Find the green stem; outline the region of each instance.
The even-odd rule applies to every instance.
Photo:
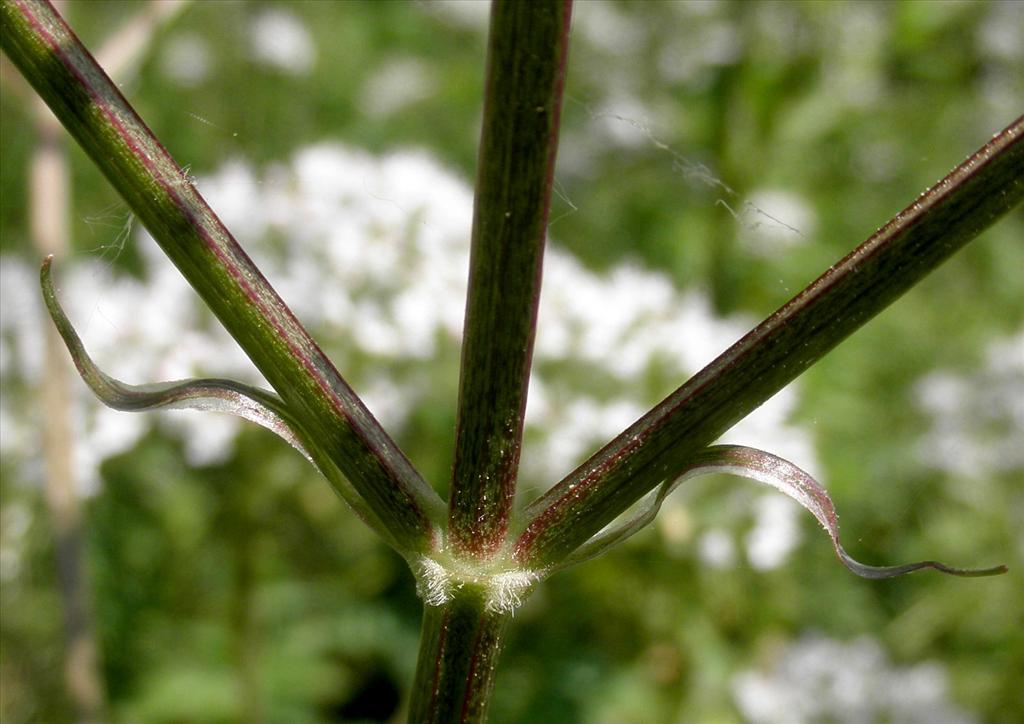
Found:
[[[408,721],[412,724],[447,724],[452,721],[467,724],[486,721],[487,711],[494,684],[496,667],[504,635],[511,613],[488,611],[484,591],[471,586],[465,586],[455,591],[452,599],[441,605],[425,607],[422,627],[418,666],[414,681]]]
[[[541,280],[542,261],[557,144],[572,0],[538,0],[528,3],[499,0],[492,5],[483,122],[477,178],[465,330],[462,357],[457,431],[449,516],[451,541],[455,549],[486,558],[503,543],[514,498]]]
[[[71,134],[106,176],[167,254],[301,421],[305,440],[315,458],[328,458],[347,478],[406,553],[422,552],[434,547],[436,526],[443,518],[443,504],[363,404],[198,193],[182,171],[49,3],[40,1],[2,0],[2,48]],[[338,489],[344,498],[351,497],[346,489]]]
[[[516,543],[515,558],[532,569],[556,564],[661,482],[678,477],[696,453],[750,413],[1024,199],[1024,119],[1019,118],[847,256],[527,508],[527,525]]]

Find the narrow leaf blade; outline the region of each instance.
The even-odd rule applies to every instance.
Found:
[[[46,258],[41,268],[40,279],[46,307],[73,360],[80,375],[95,395],[106,405],[116,410],[132,412],[160,409],[190,409],[230,413],[260,425],[272,431],[298,450],[312,463],[312,459],[293,427],[296,423],[284,402],[274,393],[229,379],[210,378],[183,380],[137,385],[125,383],[110,376],[97,366],[88,353],[60,303],[52,279],[52,256]]]
[[[272,392],[227,379],[206,378],[137,385],[127,384],[108,375],[94,363],[60,303],[52,281],[52,255],[44,261],[39,275],[46,307],[83,380],[102,402],[113,409],[130,412],[163,409],[189,409],[230,413],[271,430],[299,451],[334,488],[359,517],[400,553],[406,553],[401,543],[368,505],[337,465],[316,446],[302,442],[305,435],[301,423],[282,399]]]
[[[983,569],[969,569],[957,568],[932,560],[892,566],[872,566],[858,562],[847,553],[840,542],[838,520],[834,505],[826,490],[809,474],[790,462],[764,451],[742,446],[723,445],[710,447],[697,455],[681,476],[662,485],[648,503],[634,517],[597,535],[564,560],[565,565],[572,565],[601,554],[637,532],[654,520],[667,496],[684,481],[694,477],[714,473],[735,475],[771,486],[796,501],[817,519],[831,539],[837,557],[848,570],[861,577],[871,579],[886,579],[925,569],[933,569],[946,574],[963,577],[978,577],[1007,573],[1007,567],[1002,565]]]

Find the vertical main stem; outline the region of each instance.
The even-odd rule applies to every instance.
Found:
[[[450,722],[469,724],[485,722],[491,694],[493,690],[497,662],[510,613],[500,613],[487,610],[482,592],[471,587],[465,587],[457,590],[451,600],[439,606],[425,606],[417,671],[415,676],[408,720],[410,724],[446,724]]]
[[[553,178],[569,39],[572,0],[494,0],[491,11],[482,130],[479,150],[452,484],[449,503],[448,540],[455,554],[479,560],[493,557],[505,541],[514,500],[540,290],[542,263]],[[511,611],[491,611],[485,583],[464,582],[450,590],[447,602],[425,607],[418,662],[408,720],[417,723],[484,722],[494,683],[498,656]]]
[[[504,542],[514,497],[540,287],[542,261],[558,135],[571,9],[571,0],[536,0],[525,2],[498,0],[492,5],[483,120],[479,152],[453,475],[449,508],[450,540],[457,551],[486,559]]]

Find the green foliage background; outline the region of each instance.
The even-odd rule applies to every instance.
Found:
[[[629,261],[670,274],[677,286],[707,288],[721,313],[769,314],[1024,109],[1024,51],[996,52],[983,30],[1006,8],[996,3],[725,3],[626,3],[602,6],[620,20],[617,38],[603,44],[577,22],[571,56],[552,235],[594,270]],[[936,659],[948,667],[953,699],[988,722],[1024,721],[1018,691],[1024,672],[1024,482],[1020,468],[964,480],[926,467],[915,452],[928,421],[912,403],[912,385],[932,369],[969,373],[983,365],[985,345],[1024,326],[1024,215],[1016,212],[809,372],[802,381],[800,420],[811,431],[854,555],[868,562],[901,562],[929,556],[962,565],[1011,564],[1008,577],[970,582],[925,573],[885,583],[863,582],[839,567],[808,515],[804,542],[783,568],[709,570],[651,530],[616,552],[551,580],[516,617],[499,674],[493,721],[738,721],[729,678],[738,670],[771,662],[781,644],[811,630],[842,640],[874,635],[898,664]],[[189,469],[174,438],[153,431],[131,452],[104,464],[102,492],[87,502],[88,559],[112,712],[120,722],[238,721],[246,692],[255,693],[269,722],[344,721],[392,716],[414,669],[420,605],[402,561],[375,541],[296,454],[247,429],[228,464]],[[375,152],[422,146],[472,180],[482,93],[485,35],[433,3],[280,3],[303,20],[316,42],[317,63],[309,75],[291,76],[253,62],[246,45],[246,24],[270,3],[197,2],[155,39],[126,94],[176,158],[199,176],[236,157],[265,163],[328,137]],[[33,513],[25,564],[17,578],[3,582],[0,677],[3,722],[69,721],[60,675],[62,635],[50,533],[40,491],[3,462],[3,506],[27,505]],[[742,198],[759,187],[783,188],[804,197],[818,215],[812,237],[799,246],[763,257],[739,243],[744,229],[720,203],[721,190],[690,181],[658,143],[611,144],[599,134],[599,109],[646,125],[652,137],[694,163],[702,163]],[[29,108],[6,88],[1,109],[0,248],[31,257],[26,234],[26,160],[34,142]],[[440,398],[396,435],[429,480],[446,485],[456,399]],[[396,58],[415,59],[433,80],[428,92],[393,115],[373,116],[361,103],[371,71]],[[111,240],[85,220],[118,200],[80,152],[73,150],[74,257]],[[176,86],[159,69],[168,42],[184,33],[203,38],[212,52],[210,77],[194,87]],[[66,15],[93,49],[136,3],[71,3]],[[741,484],[700,485],[686,503],[691,516],[714,519]],[[709,40],[720,26],[733,33],[730,56]],[[130,275],[139,259],[131,242],[116,262]],[[450,391],[455,370],[439,365],[428,374]],[[623,93],[639,99],[654,117],[632,117]]]

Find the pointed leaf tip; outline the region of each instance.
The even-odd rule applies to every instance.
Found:
[[[285,404],[276,394],[232,380],[211,378],[184,380],[141,385],[133,385],[122,382],[104,373],[88,355],[81,340],[59,302],[52,278],[53,255],[49,255],[43,261],[40,273],[41,286],[47,309],[73,360],[80,375],[95,395],[107,406],[122,411],[140,411],[156,409],[191,409],[229,413],[258,424],[274,432],[299,451],[317,468],[315,463],[296,433],[297,425]]]
[[[932,569],[950,575],[965,577],[982,577],[1006,573],[1009,569],[1004,565],[981,569],[965,569],[951,567],[936,561],[923,561],[909,564],[879,567],[862,564],[851,557],[840,544],[838,522],[833,502],[824,488],[810,475],[790,462],[764,451],[742,446],[722,445],[707,448],[697,455],[682,475],[661,485],[653,495],[648,504],[632,518],[593,537],[566,559],[560,567],[564,567],[578,563],[600,554],[634,534],[654,520],[665,499],[679,484],[693,477],[714,473],[732,474],[769,485],[795,500],[818,520],[831,539],[836,555],[845,567],[858,576],[870,579],[892,578],[924,569]]]

